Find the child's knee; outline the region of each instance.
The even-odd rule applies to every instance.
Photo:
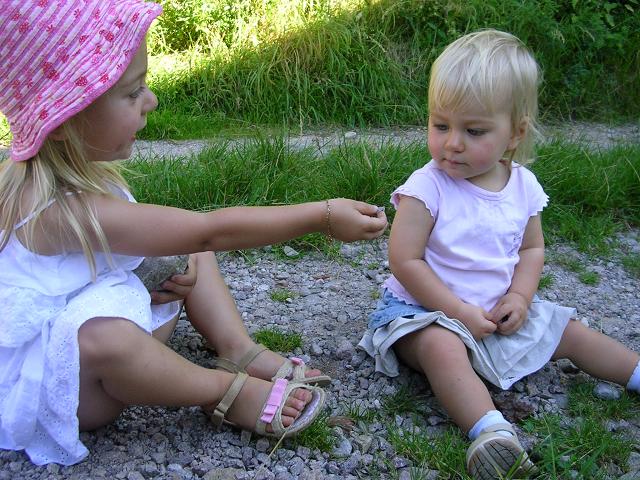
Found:
[[[457,351],[464,351],[466,355],[466,348],[458,335],[451,331],[438,325],[432,324],[422,329],[412,333],[399,340],[394,348],[401,350],[409,350],[412,352],[420,352],[419,356],[423,359],[434,358],[439,359],[448,352]]]
[[[577,320],[570,320],[562,335],[560,343],[551,359],[556,360],[562,358],[567,358],[572,355],[576,348],[580,348],[583,335],[589,331],[589,328]]]
[[[126,319],[114,318],[94,318],[85,322],[80,328],[78,332],[78,338],[80,357],[82,361],[101,361],[120,356],[133,348],[129,343],[135,338],[135,334],[141,332],[138,326]]]

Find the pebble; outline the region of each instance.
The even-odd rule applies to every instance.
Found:
[[[617,400],[621,397],[621,393],[619,389],[607,383],[602,382],[598,382],[595,386],[593,392],[596,397],[605,400]]]
[[[216,432],[198,408],[170,408],[133,407],[127,409],[113,425],[81,435],[91,454],[83,463],[69,467],[51,465],[39,467],[31,464],[23,453],[0,450],[0,480],[18,478],[28,480],[72,480],[90,478],[181,480],[199,479],[210,480],[310,480],[372,478],[438,478],[438,471],[432,470],[417,471],[419,467],[400,455],[388,441],[387,421],[357,422],[351,432],[337,427],[335,448],[330,454],[285,440],[269,458],[276,441],[225,427]],[[403,429],[412,428],[435,435],[449,428],[451,423],[420,376],[401,366],[400,377],[391,378],[375,373],[374,362],[357,345],[366,327],[367,317],[378,301],[371,295],[381,286],[370,265],[380,265],[379,274],[388,275],[386,259],[387,239],[343,245],[338,260],[313,252],[287,260],[269,251],[257,250],[246,256],[228,253],[218,255],[220,266],[250,332],[273,327],[302,335],[303,346],[297,353],[310,365],[321,368],[332,376],[333,382],[327,389],[327,412],[333,416],[345,415],[346,405],[360,405],[364,411],[381,409],[385,399],[404,386],[425,396],[426,410],[423,417],[411,420],[411,415],[399,412],[389,419]],[[613,336],[635,350],[640,352],[640,299],[628,292],[637,292],[638,280],[628,275],[617,259],[600,260],[582,256],[569,247],[561,245],[548,248],[546,272],[554,277],[553,284],[540,292],[539,297],[577,308],[579,319]],[[588,378],[569,362],[550,363],[538,372],[518,382],[511,391],[491,390],[496,404],[503,405],[505,415],[524,416],[566,412],[568,387],[574,378]],[[194,362],[207,366],[212,354],[204,348],[200,336],[183,317],[169,344],[172,348]],[[600,273],[601,281],[597,286],[586,286],[579,281],[578,275],[553,262],[554,256],[576,255],[589,269]],[[640,422],[630,420],[607,423],[609,430],[640,439]],[[640,454],[634,452],[615,478],[640,478]],[[275,288],[282,288],[301,293],[285,303],[270,300],[268,292]],[[593,396],[621,394],[619,387],[599,381]],[[635,240],[624,243],[638,249],[637,237],[640,232],[631,232]],[[523,445],[530,446],[535,443],[522,436]]]

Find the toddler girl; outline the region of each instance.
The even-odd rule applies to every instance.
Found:
[[[139,0],[9,0],[0,8],[0,110],[7,117],[13,136],[9,158],[0,165],[0,331],[0,448],[26,451],[33,463],[75,464],[89,453],[79,439],[78,430],[94,429],[115,420],[126,405],[202,406],[217,426],[227,419],[239,427],[279,436],[295,434],[310,424],[323,407],[324,391],[314,384],[329,380],[317,370],[308,370],[299,360],[289,360],[254,344],[248,335],[211,252],[272,244],[312,232],[325,231],[344,241],[375,238],[385,230],[386,218],[372,205],[345,199],[278,207],[227,208],[205,214],[135,202],[113,160],[129,158],[136,133],[145,126],[147,114],[156,108],[157,100],[145,83],[147,64],[145,34],[152,20],[162,12],[159,5]],[[164,344],[174,329],[182,299],[190,321],[225,360],[220,362],[227,371],[202,368],[184,359]],[[166,282],[152,298],[133,271],[146,256],[160,256],[192,253],[189,271]]]
[[[397,358],[426,376],[436,397],[472,442],[465,458],[470,475],[478,479],[501,478],[510,471],[517,479],[535,470],[520,444],[513,428],[496,409],[481,377],[503,389],[539,369],[551,359],[567,358],[590,374],[640,391],[639,356],[609,337],[588,328],[575,319],[576,310],[538,299],[535,295],[544,262],[544,244],[540,215],[548,199],[534,175],[522,165],[532,158],[537,108],[538,66],[528,51],[515,36],[490,29],[463,36],[448,46],[432,66],[429,88],[428,145],[432,160],[413,174],[390,198],[397,211],[389,239],[389,263],[393,275],[385,281],[382,299],[370,317],[369,327],[360,344],[375,360],[377,370],[391,376],[399,375]]]

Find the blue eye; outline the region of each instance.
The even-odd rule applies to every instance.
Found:
[[[130,98],[135,99],[137,98],[144,92],[145,88],[144,86],[141,86],[129,95]]]
[[[485,134],[486,132],[486,130],[478,129],[467,129],[467,132],[472,136],[480,136]]]
[[[441,131],[445,131],[448,129],[447,125],[443,124],[434,124],[433,126],[436,130]]]

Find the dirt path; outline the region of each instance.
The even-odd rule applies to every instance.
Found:
[[[375,145],[394,144],[406,145],[426,142],[426,127],[404,127],[382,128],[351,130],[338,128],[313,130],[299,134],[292,133],[288,138],[289,145],[294,149],[311,148],[316,149],[322,154],[342,144],[350,142],[365,141]],[[573,122],[567,124],[546,126],[544,130],[545,140],[563,139],[596,148],[610,148],[617,145],[627,143],[640,144],[640,123],[615,126],[584,122]],[[210,140],[160,141],[140,141],[136,143],[134,155],[146,157],[176,157],[197,154],[211,142],[221,141],[219,138]],[[240,143],[249,137],[224,137],[231,144]]]

